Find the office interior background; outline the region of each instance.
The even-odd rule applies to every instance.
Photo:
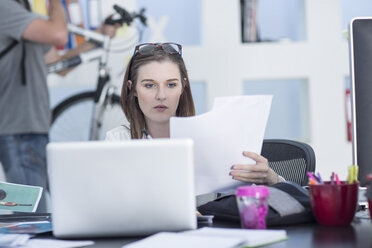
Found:
[[[265,138],[277,138],[299,140],[310,144],[314,149],[317,160],[317,171],[326,176],[335,170],[341,177],[346,178],[347,168],[352,162],[352,149],[347,127],[349,109],[348,90],[350,86],[349,79],[349,61],[347,35],[348,22],[355,16],[372,16],[372,1],[365,0],[257,0],[256,17],[259,42],[242,42],[242,0],[157,0],[95,0],[99,6],[98,13],[101,19],[112,13],[112,4],[117,4],[131,11],[137,11],[144,6],[148,20],[148,27],[144,29],[141,42],[158,42],[173,41],[183,45],[183,56],[188,70],[198,115],[211,109],[215,97],[224,96],[264,94],[274,94],[271,111],[266,130]],[[52,107],[68,96],[81,91],[95,88],[97,76],[97,62],[91,62],[80,66],[64,77],[53,74],[48,77]],[[126,64],[133,53],[136,29],[131,27],[122,29],[112,43],[117,49],[110,54],[111,82],[120,89]],[[80,0],[80,4],[86,6],[90,0]],[[131,49],[124,49],[128,44],[132,44]],[[89,13],[84,13],[85,22]]]

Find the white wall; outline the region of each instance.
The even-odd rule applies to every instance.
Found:
[[[218,96],[241,95],[244,80],[303,78],[308,79],[309,111],[308,115],[309,119],[309,135],[304,141],[310,144],[314,148],[317,159],[317,171],[326,176],[330,175],[332,171],[337,172],[342,178],[346,178],[347,168],[351,163],[351,143],[347,142],[346,132],[344,88],[344,77],[348,75],[348,46],[341,33],[341,17],[340,0],[305,0],[306,30],[307,40],[302,42],[261,43],[245,44],[240,43],[240,11],[239,0],[202,0],[202,44],[198,46],[185,46],[183,55],[188,68],[191,81],[204,81],[207,85],[207,107],[211,107],[214,98]],[[75,84],[79,82],[95,84],[95,76],[91,73],[97,67],[90,65],[89,70],[82,67],[62,80],[54,76],[50,77],[51,84],[60,82]],[[124,55],[117,55],[115,62],[119,61],[119,71],[125,61]],[[118,0],[113,2],[123,3],[124,7],[132,0]],[[107,2],[103,1],[103,5],[107,6]],[[75,78],[82,78],[80,82]],[[89,75],[83,72],[90,71]],[[115,66],[113,70],[118,70]]]
[[[317,171],[327,176],[333,171],[337,172],[342,178],[346,178],[347,168],[351,163],[351,144],[347,140],[344,92],[344,78],[348,73],[348,46],[341,33],[341,17],[340,0],[305,0],[307,31],[307,41],[292,43],[270,43],[240,44],[240,27],[239,18],[240,12],[239,1],[223,0],[203,0],[203,27],[202,31],[203,43],[201,47],[185,47],[184,55],[190,74],[191,81],[196,80],[204,80],[207,84],[208,105],[210,108],[214,97],[221,96],[242,94],[242,84],[243,80],[269,79],[308,78],[310,134],[306,141],[315,149],[317,161]],[[226,15],[230,18],[220,18]]]

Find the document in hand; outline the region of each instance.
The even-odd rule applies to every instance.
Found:
[[[233,164],[240,164],[255,163],[252,160],[242,155],[242,151],[250,151],[260,154],[266,125],[270,110],[272,98],[272,95],[258,95],[254,96],[246,96],[226,97],[216,98],[213,109],[207,113],[192,117],[172,117],[170,121],[170,134],[171,138],[192,138],[194,143],[196,195],[218,191],[240,184],[229,176],[230,169]]]
[[[286,230],[270,230],[264,229],[260,230],[256,229],[243,229],[221,228],[217,228],[205,227],[200,229],[189,231],[184,232],[184,234],[205,236],[208,237],[233,238],[239,238],[244,240],[244,244],[239,247],[254,247],[266,245],[277,242],[287,240],[288,238]]]

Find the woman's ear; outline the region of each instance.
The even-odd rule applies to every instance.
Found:
[[[131,80],[128,80],[126,86],[127,84],[128,90],[129,91],[133,90],[132,89],[132,86],[133,84]],[[134,89],[133,95],[137,97],[137,94],[135,90]]]
[[[130,80],[128,80],[126,84],[129,91],[131,90],[132,86],[132,81]]]
[[[185,83],[182,84],[182,92],[181,95],[183,93],[186,86],[188,82],[186,77],[183,78]]]

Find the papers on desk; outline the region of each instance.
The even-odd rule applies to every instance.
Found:
[[[95,244],[93,241],[79,241],[75,240],[71,241],[66,240],[48,239],[32,239],[32,235],[24,234],[0,234],[0,247],[8,248],[12,247],[23,248],[51,248],[49,247],[58,248],[68,248],[83,247]]]
[[[0,247],[16,247],[21,246],[26,244],[31,237],[31,235],[25,234],[0,234]]]
[[[58,248],[71,248],[84,247],[89,246],[94,244],[94,241],[88,241],[82,240],[84,241],[70,240],[72,241],[66,240],[46,239],[30,239],[25,245],[17,247],[18,248],[51,248],[49,247]]]
[[[49,221],[35,221],[33,222],[3,223],[0,222],[0,233],[3,234],[37,234],[47,232],[51,232],[52,230],[52,223]]]
[[[172,233],[164,232],[156,234],[142,240],[123,246],[123,248],[145,248],[149,247],[156,248],[169,248],[173,247],[182,248],[187,248],[191,247],[196,248],[222,248],[245,247],[255,247],[277,242],[288,239],[287,235],[285,230],[257,230],[239,229],[217,228],[212,228],[206,227],[200,229],[178,233]]]
[[[260,230],[256,229],[241,229],[221,228],[217,228],[206,227],[199,229],[185,232],[185,234],[201,236],[220,237],[239,238],[243,240],[243,247],[255,247],[269,244],[277,242],[286,240],[288,239],[287,235],[286,230],[270,230],[264,229]]]
[[[224,248],[239,247],[242,243],[242,239],[233,237],[231,238],[211,237],[207,236],[195,236],[182,233],[175,233],[163,232],[151,236],[142,240],[123,246],[123,248],[149,248],[147,247],[156,248],[193,248]]]
[[[170,134],[171,138],[192,138],[194,141],[196,195],[213,192],[217,192],[222,190],[240,184],[229,176],[230,168],[233,164],[244,163],[253,163],[252,160],[242,155],[242,151],[250,151],[260,154],[266,125],[271,105],[272,95],[258,95],[256,96],[244,96],[216,98],[213,109],[211,111],[204,114],[192,117],[172,117],[170,120]]]
[[[10,183],[0,182],[0,209],[13,211],[26,212],[35,212],[37,208],[42,194],[43,188],[41,187],[25,185],[17,184]]]

